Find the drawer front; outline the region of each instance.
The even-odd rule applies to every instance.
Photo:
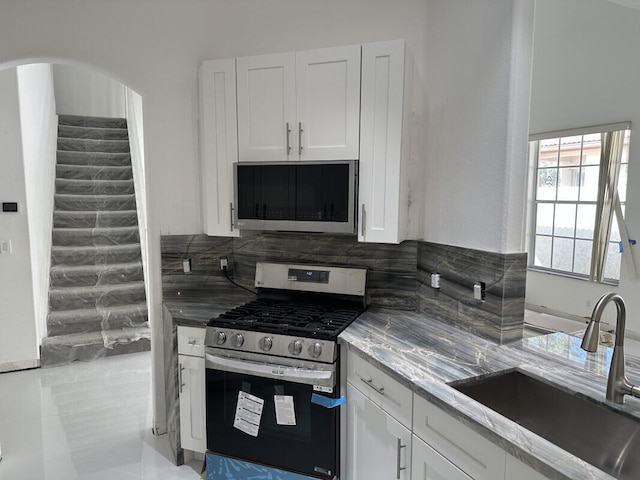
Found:
[[[205,328],[178,326],[177,330],[178,336],[178,354],[185,355],[204,357],[204,350]]]
[[[347,380],[373,401],[407,428],[411,429],[413,395],[411,390],[381,371],[353,352],[347,351]]]
[[[435,450],[454,464],[468,475],[477,480],[492,480],[504,478],[505,466],[505,452],[500,448],[456,419],[433,405],[421,397],[415,394],[414,405],[414,419],[413,430],[416,435],[428,444]]]
[[[412,480],[473,480],[461,470],[416,436],[413,434],[412,443]]]

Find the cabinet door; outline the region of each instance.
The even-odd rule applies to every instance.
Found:
[[[296,96],[297,120],[294,143],[299,147],[298,152],[300,160],[335,160],[358,159],[359,155],[360,80],[361,45],[348,46],[296,52]]]
[[[182,448],[199,452],[204,452],[206,448],[205,379],[205,361],[203,357],[197,357],[178,355],[179,387],[180,425],[181,444]]]
[[[213,236],[239,236],[239,231],[232,225],[233,187],[233,163],[237,161],[236,73],[235,68],[235,59],[204,61],[200,70],[200,110],[201,174],[203,225],[204,233]]]
[[[238,147],[240,161],[284,161],[297,152],[291,142],[295,139],[294,126],[297,132],[295,105],[295,53],[289,53],[237,58]],[[292,131],[288,134],[287,125]]]
[[[403,240],[400,230],[400,209],[409,207],[403,203],[403,192],[401,192],[401,173],[405,68],[405,46],[403,41],[366,44],[362,46],[361,124],[360,141],[360,187],[359,191],[361,208],[359,235],[359,241],[387,243],[398,243]]]
[[[427,444],[413,434],[412,441],[412,480],[473,480]]]
[[[506,456],[506,465],[505,480],[545,480],[547,477],[525,464],[508,453]]]
[[[357,388],[347,382],[347,420],[346,471],[345,478],[352,480],[369,480],[373,479],[390,480],[411,480],[411,432],[363,395]]]

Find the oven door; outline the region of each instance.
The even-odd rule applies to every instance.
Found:
[[[293,362],[268,356],[243,353],[237,358],[219,350],[207,348],[206,359],[206,394],[207,448],[216,453],[318,478],[333,478],[338,476],[339,429],[339,409],[335,407],[341,403],[336,381],[336,365],[314,364],[310,362]]]

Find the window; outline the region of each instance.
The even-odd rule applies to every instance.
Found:
[[[620,253],[621,237],[615,211],[617,199],[623,212],[626,198],[627,173],[630,132],[628,123],[611,126],[531,136],[533,186],[531,212],[532,225],[529,243],[529,262],[531,268],[605,282],[617,282],[620,277],[621,257]],[[607,190],[608,186],[617,190],[617,198]],[[601,257],[603,261],[599,265],[596,260]]]

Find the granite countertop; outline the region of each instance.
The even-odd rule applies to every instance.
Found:
[[[423,313],[394,310],[375,310],[369,309],[341,334],[340,342],[432,403],[455,417],[547,477],[554,479],[611,479],[612,477],[448,386],[448,382],[516,368],[562,385],[570,392],[583,394],[604,402],[606,388],[606,378],[612,350],[601,346],[596,354],[588,354],[580,348],[581,339],[561,333],[540,336],[501,346],[431,318]],[[631,382],[637,385],[640,381],[640,358],[627,356],[627,374]],[[640,400],[627,397],[624,405],[613,407],[640,418]]]
[[[170,315],[174,324],[186,326],[204,327],[209,320],[216,317],[225,312],[255,299],[255,295],[240,289],[234,292],[221,295],[204,288],[191,288],[189,289],[166,289],[163,293],[163,305]]]

